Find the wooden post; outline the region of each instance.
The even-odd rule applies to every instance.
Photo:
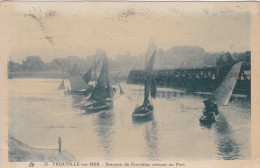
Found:
[[[59,153],[61,153],[61,149],[62,141],[60,136],[58,139],[59,149]]]

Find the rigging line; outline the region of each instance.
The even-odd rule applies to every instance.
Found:
[[[142,85],[140,85],[139,91],[136,103],[136,108],[139,100],[139,99],[141,91],[141,89]]]
[[[139,90],[138,97],[136,103],[136,108],[137,106],[139,99],[141,91],[142,84],[141,83]],[[146,54],[145,67],[146,70],[147,60],[148,54]],[[145,78],[145,69],[144,71],[144,78]],[[149,48],[148,49],[149,51]],[[145,79],[144,79],[144,80],[145,80]]]

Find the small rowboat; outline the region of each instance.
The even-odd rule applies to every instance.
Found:
[[[85,110],[85,111],[89,113],[93,113],[101,111],[108,110],[113,108],[113,101],[111,100],[107,100],[103,102],[95,102],[97,101],[90,103],[92,104],[84,105],[86,106],[81,106],[81,108]]]
[[[140,106],[136,108],[132,115],[133,120],[145,120],[152,119],[153,117],[154,108],[153,105],[149,104],[151,105],[145,106]]]

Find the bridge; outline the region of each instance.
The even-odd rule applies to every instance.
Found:
[[[157,86],[162,87],[169,87],[183,89],[193,92],[203,91],[210,92],[214,91],[215,89],[220,83],[231,67],[230,65],[225,65],[221,67],[208,67],[186,68],[176,68],[168,69],[154,70],[155,78]],[[239,74],[237,83],[233,93],[250,95],[251,85],[250,64],[243,63]],[[144,70],[131,70],[128,77],[127,82],[129,84],[144,84]]]

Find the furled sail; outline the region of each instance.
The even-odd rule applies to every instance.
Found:
[[[151,82],[151,97],[155,99],[156,97],[157,90],[156,85],[155,77],[153,75]]]
[[[230,70],[224,78],[224,79],[218,88],[217,88],[212,96],[212,101],[218,105],[227,105],[232,94],[234,88],[236,84],[241,67],[242,63],[243,62],[238,62],[232,66]]]
[[[97,80],[97,83],[93,91],[91,97],[90,95],[90,100],[101,101],[107,100],[105,99],[107,98],[112,98],[114,94],[114,92],[112,88],[110,75],[109,73],[108,60],[106,56],[105,56],[103,60],[103,63],[100,74]]]
[[[79,70],[76,64],[74,64],[74,66],[69,75],[69,80],[72,92],[73,91],[77,91],[85,89],[89,89],[89,85],[86,83],[85,82],[80,74]]]
[[[65,89],[64,80],[64,78],[61,83],[57,89],[57,90],[61,90]]]
[[[154,98],[156,98],[156,88],[155,81],[153,73],[154,59],[155,61],[156,52],[157,48],[153,42],[151,39],[147,53],[146,57],[150,59],[146,65],[145,70],[145,85],[144,100],[143,104],[144,106],[148,104],[149,100],[149,95],[151,92],[151,97]]]

